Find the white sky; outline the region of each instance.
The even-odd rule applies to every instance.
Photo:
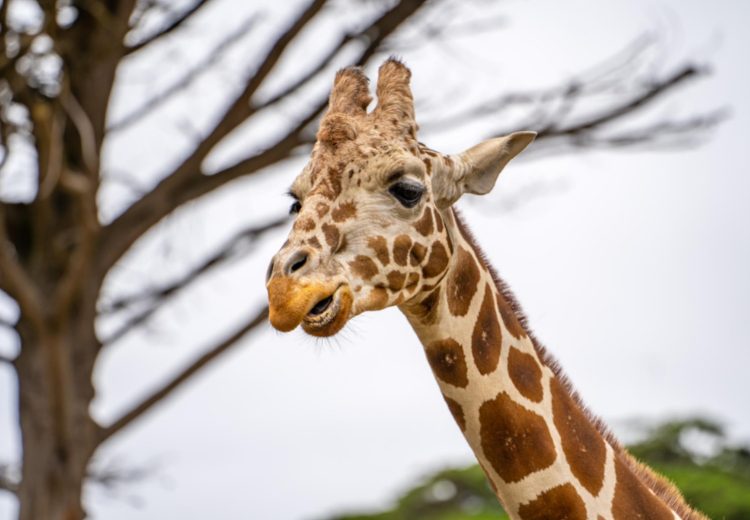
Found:
[[[693,151],[589,153],[512,164],[486,199],[461,201],[460,207],[483,248],[520,300],[537,335],[558,358],[591,408],[618,429],[630,417],[661,419],[700,411],[726,422],[735,438],[749,439],[750,285],[750,179],[744,159],[750,127],[748,65],[750,5],[740,0],[711,2],[676,0],[607,1],[507,1],[490,10],[508,15],[498,31],[401,53],[412,70],[414,98],[434,103],[440,87],[455,93],[451,104],[502,90],[550,86],[608,57],[645,30],[659,35],[665,42],[661,64],[687,55],[712,62],[716,75],[666,104],[661,114],[673,116],[729,105],[733,114],[707,144]],[[154,475],[111,496],[94,488],[85,497],[91,517],[113,519],[214,518],[309,519],[337,511],[382,506],[415,478],[450,464],[469,464],[473,457],[446,409],[415,336],[396,309],[360,317],[332,341],[316,341],[299,332],[282,335],[265,326],[100,453],[100,463],[155,467]],[[108,421],[262,304],[264,266],[287,234],[285,229],[265,239],[255,255],[201,281],[161,314],[150,332],[137,334],[106,352],[97,366],[95,416]],[[169,219],[109,280],[109,290],[129,290],[181,272],[248,222],[259,222],[285,211],[290,202],[282,195],[302,162],[229,187]],[[239,84],[235,66],[258,48],[241,44],[213,79],[189,91],[188,101],[170,107],[158,119],[113,139],[105,159],[113,170],[125,170],[141,183],[150,183],[190,141],[185,122],[200,128],[216,105],[209,89],[233,89]],[[165,85],[182,64],[195,61],[197,42],[130,65],[122,72],[128,86],[115,100],[115,113],[125,113],[156,85]],[[6,367],[0,369],[0,423],[0,461],[16,457],[18,442],[13,423],[14,382]],[[198,41],[214,40],[255,9],[254,3],[220,0],[205,18],[208,28],[190,34]],[[264,123],[241,131],[213,160],[218,163],[261,142],[274,121],[295,114],[290,105]],[[477,141],[479,129],[424,137],[429,146],[455,153]],[[275,11],[258,23],[256,39],[273,33],[283,20]],[[304,62],[305,47],[283,61],[281,78]],[[307,34],[309,43],[326,41],[325,25]],[[0,519],[12,516],[13,504],[0,495]],[[121,201],[126,192],[112,188],[103,201]],[[514,199],[531,191],[538,194],[516,209]],[[102,212],[109,218],[116,210],[114,202]]]

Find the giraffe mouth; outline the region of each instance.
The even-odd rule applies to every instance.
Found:
[[[302,321],[303,330],[309,334],[322,337],[330,336],[338,332],[344,325],[348,319],[351,308],[352,300],[351,292],[348,287],[341,285],[333,293],[319,300],[304,317]]]
[[[314,317],[312,318],[319,316],[325,312],[330,306],[333,300],[333,295],[331,295],[319,301],[309,312],[307,316]]]

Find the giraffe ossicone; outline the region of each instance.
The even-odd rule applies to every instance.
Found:
[[[310,159],[290,188],[296,218],[288,239],[270,263],[267,282],[270,323],[281,332],[300,327],[315,336],[333,336],[355,315],[396,305],[403,312],[425,348],[426,357],[450,411],[475,454],[499,500],[513,519],[701,519],[706,517],[690,508],[673,485],[633,459],[584,407],[555,362],[532,335],[515,299],[487,262],[452,206],[464,193],[485,194],[493,188],[504,166],[534,140],[534,132],[521,132],[485,141],[459,154],[447,155],[433,151],[418,141],[408,67],[391,58],[379,68],[376,107],[368,112],[371,99],[367,77],[357,67],[338,71]]]

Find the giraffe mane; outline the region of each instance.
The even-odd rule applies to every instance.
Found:
[[[638,479],[642,482],[658,497],[683,520],[709,520],[705,516],[690,507],[677,487],[667,478],[656,473],[629,453],[622,445],[606,423],[589,409],[556,359],[536,337],[529,326],[528,319],[513,292],[499,275],[465,223],[458,210],[453,206],[452,211],[455,222],[463,238],[471,245],[480,261],[487,267],[498,291],[508,303],[514,315],[526,332],[543,364],[549,367],[576,404],[600,434]]]

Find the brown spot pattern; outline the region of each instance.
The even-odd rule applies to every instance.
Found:
[[[530,474],[548,467],[555,462],[556,456],[553,441],[543,418],[511,400],[511,398],[502,391],[495,399],[487,401],[481,405],[479,412],[481,444],[484,455],[501,478],[507,482],[517,482]]]
[[[448,263],[448,255],[446,250],[442,243],[436,241],[432,246],[430,255],[427,263],[423,268],[423,275],[427,278],[431,278],[443,273]]]
[[[394,239],[393,252],[393,256],[394,260],[398,265],[405,266],[407,262],[407,257],[412,244],[411,239],[408,235],[399,235]]]
[[[316,223],[310,218],[302,218],[304,219],[299,219],[295,221],[294,226],[293,226],[295,230],[300,231],[307,232],[311,231],[316,228]]]
[[[417,285],[420,279],[418,274],[413,272],[407,276],[407,279],[405,283],[405,287],[409,290],[413,290],[417,288]]]
[[[446,338],[446,339],[434,341],[428,344],[425,349],[428,361],[434,373],[438,379],[452,385],[463,388],[467,386],[468,382],[467,367],[465,357],[461,345],[452,338]]]
[[[322,230],[324,234],[326,241],[331,248],[334,249],[338,246],[340,237],[339,231],[337,227],[327,223],[322,225]]]
[[[603,486],[606,454],[605,441],[578,404],[574,402],[568,391],[564,388],[558,378],[554,378],[551,382],[552,406],[554,423],[560,434],[564,453],[573,474],[586,489],[596,497]]]
[[[318,215],[318,217],[323,217],[329,210],[329,205],[325,203],[321,202],[318,202],[316,206],[316,211]]]
[[[523,504],[519,507],[519,515],[522,520],[586,520],[587,516],[585,505],[582,499],[578,494],[572,484],[568,483],[546,490],[529,503]]]
[[[425,208],[422,216],[415,224],[415,228],[421,235],[425,236],[429,236],[433,231],[433,222],[432,213],[430,208]]]
[[[462,431],[465,431],[466,427],[465,418],[462,406],[456,401],[448,397],[444,396],[444,400],[448,406],[450,412],[454,418],[454,419]]]
[[[519,339],[526,336],[526,332],[522,326],[515,313],[512,309],[509,303],[502,294],[498,293],[497,300],[498,309],[504,324],[509,333],[517,339]]]
[[[385,238],[381,236],[377,236],[368,238],[368,247],[373,250],[380,263],[384,266],[388,264],[390,260],[389,256],[389,252],[387,242]]]
[[[361,255],[357,255],[354,260],[349,262],[349,264],[353,272],[365,280],[369,280],[378,273],[378,269],[373,260],[369,257]]]
[[[490,286],[487,283],[484,296],[477,318],[472,335],[472,350],[475,364],[481,374],[485,375],[491,373],[496,369],[500,356],[502,338],[501,335],[501,330],[497,320],[497,315],[495,311],[494,300]]]
[[[523,396],[532,401],[537,402],[541,402],[543,398],[542,375],[541,369],[534,357],[511,346],[508,359],[508,370],[510,378],[514,385]]]
[[[447,283],[447,301],[450,312],[455,316],[464,316],[468,311],[472,300],[477,290],[480,278],[480,273],[474,257],[464,249],[459,247],[456,254],[455,268],[448,274]]]
[[[341,194],[341,179],[340,181],[341,172],[333,167],[328,167],[328,175],[324,178],[319,186],[316,190],[319,194],[328,199],[334,200]]]
[[[612,507],[613,519],[618,520],[673,520],[674,518],[669,508],[664,504],[641,482],[635,476],[627,465],[618,456],[615,461],[616,484]]]
[[[421,264],[425,257],[427,252],[427,248],[423,245],[417,242],[415,242],[412,247],[410,253],[410,265],[415,266]]]
[[[310,237],[307,241],[308,245],[316,249],[321,249],[321,245],[317,237],[313,236],[314,237]]]
[[[332,212],[332,217],[335,222],[343,222],[343,221],[353,217],[356,215],[356,205],[352,202],[345,202],[336,207]]]
[[[406,276],[404,273],[397,271],[390,271],[387,275],[388,284],[390,289],[394,291],[401,290],[403,288]]]

